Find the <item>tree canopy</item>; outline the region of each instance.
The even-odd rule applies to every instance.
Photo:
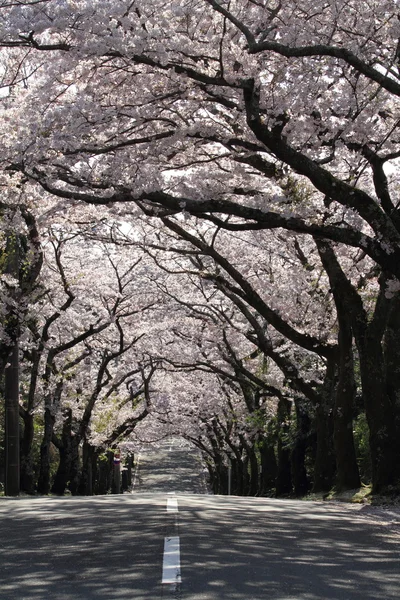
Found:
[[[16,337],[35,335],[36,352],[52,351],[47,338],[51,327],[60,325],[56,348],[78,339],[76,361],[92,352],[91,335],[98,353],[97,396],[87,400],[92,409],[103,393],[103,374],[110,390],[117,380],[107,365],[127,352],[138,352],[128,361],[135,379],[132,395],[142,393],[144,414],[137,429],[183,431],[207,454],[217,490],[223,483],[219,462],[234,461],[239,488],[256,493],[269,487],[267,480],[259,481],[257,464],[266,460],[280,493],[290,493],[296,481],[326,489],[334,483],[343,488],[359,486],[360,455],[352,440],[355,423],[366,417],[374,491],[397,489],[400,483],[400,383],[397,366],[399,355],[400,246],[398,113],[400,28],[397,1],[328,0],[318,7],[313,2],[252,0],[123,1],[111,4],[99,0],[0,2],[1,77],[4,94],[0,101],[0,117],[5,134],[0,142],[3,240],[14,230],[25,245],[24,266],[13,277],[3,268],[4,317],[0,355],[5,363]],[[43,402],[48,415],[46,448],[62,425],[45,394],[51,375],[44,372]],[[104,261],[97,284],[87,282],[76,256],[89,265],[97,254]],[[59,282],[43,293],[43,254],[50,256]],[[33,332],[30,316],[46,298],[40,331]],[[73,257],[66,273],[60,256],[66,242]],[[97,297],[87,290],[101,285],[119,291],[113,299],[100,286]],[[135,435],[136,417],[126,413],[127,433]],[[79,443],[89,442],[90,410]],[[127,309],[136,290],[148,300]],[[143,340],[135,330],[135,310],[143,321]],[[60,382],[64,367],[55,363],[52,375]],[[70,281],[81,280],[78,301]],[[102,334],[100,313],[108,319]],[[60,299],[50,297],[59,285]],[[87,322],[85,310],[97,314]],[[239,468],[239,456],[249,464]]]

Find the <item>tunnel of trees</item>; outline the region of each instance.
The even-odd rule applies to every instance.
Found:
[[[124,446],[128,486],[136,447],[181,434],[201,451],[214,493],[227,493],[229,477],[234,494],[283,496],[353,489],[370,484],[374,493],[400,493],[400,345],[399,52],[400,24],[395,1],[335,0],[316,7],[314,2],[255,0],[200,0],[174,1],[28,0],[24,2],[0,2],[0,296],[0,481],[7,493],[104,494],[113,487],[113,454]]]

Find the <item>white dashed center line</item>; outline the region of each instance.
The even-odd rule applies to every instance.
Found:
[[[163,561],[162,584],[181,583],[180,551],[180,540],[178,536],[174,537],[166,537],[164,540],[164,554]]]
[[[176,498],[168,498],[167,501],[167,512],[179,513],[178,512],[178,502]]]
[[[163,559],[162,580],[162,584],[177,584],[181,583],[180,549],[180,540],[179,536],[173,536],[164,537],[164,550]],[[177,534],[178,530],[178,502],[177,498],[167,498],[167,504],[166,508],[167,512],[175,514],[175,524],[173,528]]]

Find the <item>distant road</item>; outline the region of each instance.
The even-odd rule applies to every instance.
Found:
[[[161,442],[156,446],[144,447],[138,456],[133,489],[133,493],[154,492],[168,492],[202,494],[207,493],[206,475],[200,452],[192,445],[182,438],[171,438]]]
[[[0,600],[353,600],[400,600],[400,536],[390,526],[370,520],[368,508],[320,503],[188,494],[185,483],[183,491],[169,490],[87,498],[0,498]],[[168,463],[175,454],[181,466],[175,467],[178,473],[183,466],[181,453],[191,455],[184,448],[161,448],[143,458],[143,466],[148,459],[158,466],[154,475],[144,465],[141,485],[163,486],[164,474],[157,472],[161,458],[157,452],[168,453]],[[167,470],[166,479],[177,487],[173,474]]]

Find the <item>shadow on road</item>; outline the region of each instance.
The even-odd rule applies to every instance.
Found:
[[[160,578],[161,566],[156,571],[154,567],[154,556],[162,558],[163,532],[162,513],[155,500],[150,501],[126,496],[110,496],[85,499],[74,498],[64,499],[40,499],[0,500],[0,598],[6,600],[44,600],[139,599],[153,599],[161,594]]]
[[[391,534],[384,527],[374,526],[359,515],[343,507],[332,507],[323,503],[287,501],[247,498],[219,497],[210,499],[198,497],[196,501],[181,508],[181,528],[188,533],[182,536],[183,560],[182,570],[188,585],[186,598],[192,600],[199,598],[203,600],[299,600],[386,600],[400,598],[400,584],[399,537]]]

